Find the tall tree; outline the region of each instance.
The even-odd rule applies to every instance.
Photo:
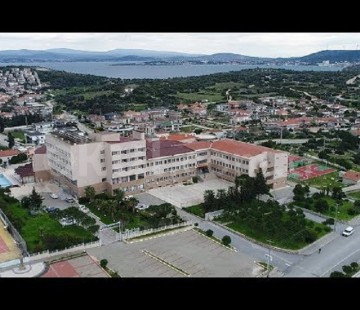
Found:
[[[266,180],[264,176],[261,168],[259,168],[259,171],[258,171],[254,180],[254,190],[259,201],[259,196],[262,194],[269,194],[270,189],[269,185],[266,184]]]
[[[95,187],[90,186],[86,186],[85,189],[85,197],[86,197],[92,202],[94,200],[96,193],[95,189],[93,188]]]
[[[116,201],[118,206],[120,206],[122,203],[125,197],[125,192],[121,189],[116,189],[112,192],[114,192],[114,197]]]
[[[15,145],[15,141],[13,136],[10,131],[8,134],[8,147],[11,148]]]

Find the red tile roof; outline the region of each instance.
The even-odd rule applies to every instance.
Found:
[[[207,149],[210,148],[210,147],[212,143],[207,141],[198,141],[200,142],[187,143],[186,146],[187,147],[193,150]]]
[[[4,157],[15,156],[21,153],[17,150],[9,149],[11,150],[1,150],[0,153],[0,157]]]
[[[262,146],[232,140],[228,139],[223,139],[225,140],[221,140],[213,142],[211,146],[211,149],[229,153],[232,154],[238,155],[244,157],[248,157],[248,158],[253,156],[258,155],[264,152],[268,152],[277,153],[281,151],[273,150],[273,149]]]
[[[345,178],[352,181],[356,182],[360,180],[360,173],[355,171],[349,170],[343,175],[343,178]]]
[[[18,167],[14,170],[16,174],[18,174],[21,178],[25,177],[34,176],[35,174],[33,170],[32,162]]]
[[[146,154],[148,159],[166,156],[171,156],[185,153],[192,152],[192,150],[184,145],[182,142],[170,140],[159,140],[157,141],[147,141],[147,149]]]
[[[35,150],[35,154],[46,154],[46,145],[43,145],[41,146],[36,149]]]

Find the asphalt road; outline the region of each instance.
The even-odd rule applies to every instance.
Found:
[[[360,229],[355,226],[355,230],[352,236],[348,237],[341,236],[341,232],[348,225],[339,223],[336,224],[336,232],[329,233],[326,237],[315,242],[307,250],[301,251],[305,254],[288,253],[256,244],[213,223],[201,219],[178,208],[177,209],[178,214],[186,220],[190,220],[199,224],[199,228],[206,230],[210,229],[214,232],[214,236],[220,239],[225,235],[229,235],[232,241],[231,245],[236,248],[239,252],[249,255],[257,261],[267,262],[269,253],[271,259],[270,264],[275,267],[285,277],[328,277],[332,271],[341,270],[342,265],[360,260],[360,249],[357,244],[360,244]],[[307,217],[319,222],[323,221],[323,218],[307,213]],[[148,194],[144,193],[139,197],[142,203],[146,203]],[[286,192],[290,194],[289,188],[277,193],[279,196],[284,195]],[[321,247],[321,254],[317,251]]]

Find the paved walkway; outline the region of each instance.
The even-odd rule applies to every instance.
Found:
[[[36,277],[40,275],[45,271],[46,267],[45,263],[43,262],[38,262],[40,263],[26,264],[25,264],[23,269],[21,269],[17,266],[11,269],[4,271],[0,272],[0,278],[29,278]]]

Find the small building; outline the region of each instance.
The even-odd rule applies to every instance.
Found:
[[[29,130],[24,132],[25,138],[26,143],[38,145],[44,144],[45,142],[45,134],[38,131],[31,131]]]
[[[9,149],[11,150],[1,150],[0,153],[0,159],[2,164],[4,164],[8,165],[11,158],[21,153],[19,151],[14,149]]]
[[[22,166],[17,167],[14,171],[20,177],[21,181],[22,184],[29,183],[33,183],[35,180],[35,172],[34,174],[32,163],[29,163]]]
[[[360,182],[360,172],[355,171],[351,170],[348,170],[343,174],[342,179],[343,183],[349,185],[359,184]]]

